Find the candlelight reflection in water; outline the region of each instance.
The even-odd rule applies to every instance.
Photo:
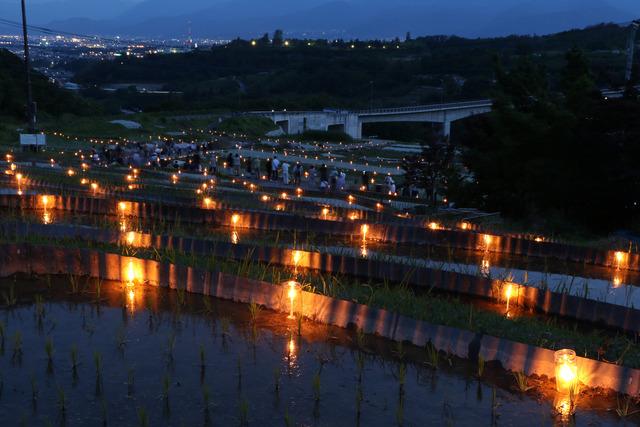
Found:
[[[285,355],[284,361],[287,365],[289,375],[298,368],[298,358],[297,353],[298,349],[292,333],[291,333],[287,342]]]
[[[483,258],[481,261],[480,270],[480,274],[485,277],[489,277],[490,275],[490,262],[488,258]]]

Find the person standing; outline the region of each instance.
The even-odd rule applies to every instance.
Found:
[[[320,168],[320,181],[328,182],[329,181],[328,174],[328,170],[326,164],[323,164]]]
[[[288,186],[290,178],[289,175],[289,165],[287,162],[283,162],[282,167],[282,173],[283,183]]]
[[[338,191],[344,191],[346,184],[346,175],[344,171],[340,171],[338,175],[337,185],[338,189]]]
[[[279,180],[278,179],[278,171],[280,164],[280,162],[277,157],[278,156],[274,156],[272,163],[272,179],[275,181]]]
[[[239,154],[236,153],[234,157],[233,158],[233,166],[234,174],[237,176],[241,175],[240,174],[241,160]]]
[[[369,176],[367,172],[368,171],[363,171],[361,178],[362,184],[364,191],[368,191],[369,189]]]
[[[266,175],[268,175],[268,179],[271,179],[272,175],[272,159],[269,157],[266,161]]]
[[[231,151],[228,154],[226,164],[226,169],[227,167],[230,171],[233,167],[233,155]]]
[[[260,177],[260,159],[256,157],[255,156],[252,160],[252,164],[251,168],[254,175],[259,181]]]

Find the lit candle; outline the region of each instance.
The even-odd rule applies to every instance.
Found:
[[[627,254],[624,252],[620,251],[616,251],[614,255],[617,269],[618,268],[625,268],[626,266]]]
[[[575,351],[570,349],[563,349],[555,352],[554,359],[555,357],[555,368],[556,386],[558,392],[570,392],[576,386],[578,379],[577,360]]]
[[[294,312],[294,304],[296,296],[297,290],[297,283],[294,281],[289,281],[288,284],[289,289],[288,290],[288,297],[290,301],[290,313],[288,317],[288,319],[295,319]]]

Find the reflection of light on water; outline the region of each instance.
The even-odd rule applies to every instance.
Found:
[[[294,370],[298,368],[297,348],[296,343],[292,335],[287,342],[286,356],[285,354],[284,362],[286,363],[290,373]]]
[[[239,236],[237,232],[235,230],[231,232],[231,243],[234,244],[238,244],[239,242]]]
[[[490,274],[490,263],[489,259],[485,258],[483,259],[482,259],[480,267],[480,274],[488,277]]]
[[[615,272],[613,277],[612,282],[614,288],[617,288],[621,286],[623,282],[623,279],[620,273],[619,272]]]
[[[365,243],[363,245],[360,250],[360,253],[362,257],[366,258],[368,255],[368,250]]]
[[[555,412],[560,419],[565,422],[569,420],[571,416],[575,413],[575,404],[571,400],[569,395],[564,394],[556,397],[554,404],[554,408]]]
[[[52,217],[50,213],[49,212],[45,210],[42,217],[43,224],[50,224],[52,221]]]

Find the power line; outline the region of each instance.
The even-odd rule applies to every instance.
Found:
[[[104,41],[115,42],[119,42],[122,40],[112,38],[95,35],[89,35],[58,30],[53,29],[45,27],[31,25],[27,25],[27,28],[32,31],[42,33],[48,35],[61,35],[84,39],[100,40]],[[0,24],[6,25],[10,27],[18,28],[22,28],[22,24],[18,22],[2,18],[0,18]]]

